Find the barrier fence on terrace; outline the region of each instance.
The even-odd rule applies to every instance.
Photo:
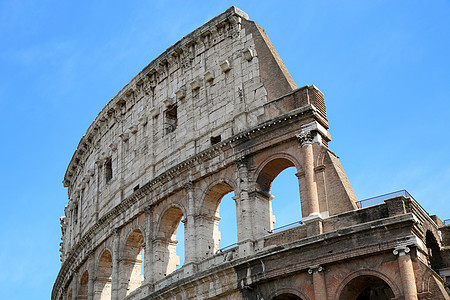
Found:
[[[231,250],[238,247],[238,244],[237,243],[233,243],[233,244],[227,246],[219,249],[219,250],[216,251],[216,254],[225,252],[229,250]]]
[[[405,190],[400,190],[398,191],[397,191],[381,195],[365,199],[358,201],[358,204],[359,202],[361,208],[363,208],[367,207],[384,203],[384,200],[400,196],[403,196],[407,198],[410,198],[416,202],[414,198]]]
[[[302,220],[300,220],[295,222],[276,228],[275,228],[268,232],[270,233],[274,233],[278,232],[295,227],[303,224]]]
[[[360,208],[365,208],[367,207],[384,203],[385,200],[396,197],[403,196],[406,198],[409,198],[417,204],[423,211],[427,215],[428,215],[421,205],[405,190],[401,190],[393,192],[373,197],[368,198],[358,201]],[[267,232],[271,234],[279,232],[299,226],[304,224],[301,220],[279,227]],[[235,243],[220,249],[215,253],[222,253],[235,248],[239,245]],[[445,225],[450,225],[450,218],[443,221]]]

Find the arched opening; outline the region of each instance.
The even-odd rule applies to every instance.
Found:
[[[301,220],[301,207],[299,187],[298,179],[296,175],[297,171],[295,167],[289,167],[284,170],[273,180],[270,192],[273,196],[271,203],[272,205],[272,214],[274,217],[273,228],[282,228],[291,224],[298,224]]]
[[[231,247],[236,244],[238,240],[237,233],[237,219],[236,204],[233,198],[234,194],[235,193],[229,192],[220,199],[219,204],[219,214],[220,222],[219,220],[218,230],[220,234],[219,249],[226,249],[227,247]]]
[[[185,259],[185,229],[186,231],[185,223],[185,219],[183,218],[179,223],[177,228],[176,231],[176,242],[177,240],[176,247],[176,255],[178,256],[179,260],[179,265],[175,268],[180,268],[184,265]]]
[[[289,293],[285,293],[278,295],[271,299],[274,300],[302,300],[302,298],[296,295]]]
[[[103,253],[99,261],[97,271],[97,275],[94,286],[94,300],[106,300],[111,299],[112,270],[112,257],[110,252],[107,250],[103,252]]]
[[[143,262],[143,258],[142,256],[144,248],[144,238],[142,233],[140,230],[136,229],[129,235],[125,244],[120,262],[121,274],[120,299],[124,298],[133,291],[140,286],[144,279],[144,277],[142,274]]]
[[[80,284],[78,292],[78,296],[77,299],[82,300],[87,299],[88,293],[88,286],[89,276],[88,271],[85,271],[82,276],[80,280]]]
[[[172,207],[166,210],[160,221],[157,238],[155,241],[154,252],[155,266],[157,271],[156,277],[160,279],[176,270],[176,269],[180,264],[180,260],[177,254],[177,231],[180,229],[184,229],[181,221],[183,217],[183,213],[181,209],[177,207]]]
[[[428,252],[429,262],[432,269],[437,272],[439,269],[443,267],[443,262],[441,253],[439,245],[435,237],[432,232],[428,230],[426,233],[426,247],[428,248]]]
[[[390,287],[385,281],[378,277],[371,275],[362,275],[364,276],[359,276],[353,279],[345,285],[339,297],[339,300],[388,300],[393,299],[395,295]]]
[[[268,213],[266,215],[268,229],[266,231],[271,232],[275,229],[282,229],[296,224],[300,224],[301,216],[301,206],[299,186],[299,181],[296,175],[297,170],[292,161],[286,158],[276,158],[265,164],[259,174],[256,182],[257,184],[259,202],[267,202]]]
[[[230,194],[225,198],[227,203],[222,211],[223,215],[233,215],[233,211],[230,210],[234,208],[234,216],[236,213],[236,206],[233,199],[231,198],[233,189],[230,185],[224,182],[222,182],[213,186],[206,195],[203,201],[201,212],[197,219],[199,223],[200,233],[199,231],[198,246],[201,259],[215,254],[219,249],[219,243],[221,239],[221,233],[219,229],[219,221],[221,220],[220,213],[220,205],[225,195]],[[235,230],[233,233],[231,228],[227,228],[227,230],[223,230],[227,237],[226,238],[227,241],[234,241],[236,237],[232,237],[237,235]],[[233,222],[228,219],[226,223]],[[236,217],[234,217],[234,221],[236,224]],[[230,202],[234,203],[230,206]],[[233,217],[227,218],[230,219]]]

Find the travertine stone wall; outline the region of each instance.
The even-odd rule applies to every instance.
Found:
[[[254,186],[259,174],[253,171],[261,159],[271,160],[271,155],[284,152],[286,167],[295,165],[299,172],[299,185],[305,200],[302,206],[307,205],[310,191],[303,191],[302,166],[302,153],[295,137],[301,130],[301,124],[313,124],[308,132],[314,131],[315,141],[319,146],[315,152],[327,151],[326,144],[329,138],[323,94],[314,86],[297,89],[293,81],[264,31],[241,11],[233,7],[193,32],[171,47],[145,68],[106,105],[82,138],[64,177],[64,185],[68,187],[69,202],[61,221],[63,231],[61,257],[64,264],[71,265],[66,259],[85,259],[83,244],[90,244],[91,251],[103,243],[117,243],[107,250],[114,256],[128,257],[122,252],[129,233],[120,233],[116,242],[111,242],[112,230],[121,229],[132,220],[136,220],[142,239],[153,254],[154,264],[146,270],[154,279],[161,278],[175,269],[177,261],[174,249],[176,242],[173,235],[175,225],[185,216],[186,234],[196,241],[187,248],[186,262],[197,262],[216,253],[220,236],[217,226],[220,219],[217,211],[220,198],[227,192],[234,191],[239,220],[238,236],[240,241],[249,241],[270,231],[273,222],[270,205],[271,198]],[[125,283],[119,283],[137,268],[137,263],[129,258],[126,268],[118,263],[111,276],[112,294],[124,295]],[[252,253],[248,243],[241,247],[240,253]],[[353,194],[346,209],[352,209],[356,200]],[[273,171],[273,165],[264,170],[276,176],[280,170]],[[283,149],[271,148],[271,144],[276,145],[285,140]],[[317,213],[329,214],[327,203]],[[151,207],[152,213],[142,214],[143,206]],[[166,210],[179,212],[175,220],[172,213],[165,216]],[[248,177],[251,181],[236,180],[243,176]],[[192,186],[190,193],[185,187],[188,183]],[[306,217],[310,214],[306,208],[302,214]],[[276,127],[285,128],[279,132],[274,131]]]
[[[64,184],[68,189],[69,201],[62,218],[61,268],[52,291],[52,299],[257,299],[257,290],[250,292],[251,281],[259,278],[259,263],[267,258],[269,267],[280,265],[274,257],[292,257],[281,270],[263,274],[269,278],[283,277],[283,272],[305,272],[305,264],[299,265],[295,253],[303,253],[304,263],[313,264],[313,256],[324,249],[306,245],[319,243],[328,238],[342,245],[340,226],[354,227],[351,232],[368,242],[374,240],[361,231],[374,227],[387,228],[392,222],[360,226],[359,222],[374,222],[378,219],[396,217],[401,222],[410,224],[414,214],[420,216],[424,231],[437,235],[437,227],[415,203],[407,207],[392,200],[382,207],[371,210],[370,217],[364,218],[366,211],[358,211],[359,205],[337,156],[327,148],[330,138],[324,95],[314,86],[297,87],[264,31],[243,12],[232,7],[182,39],[149,64],[106,105],[81,139],[64,177]],[[296,167],[300,197],[302,225],[285,233],[272,234],[273,225],[271,183],[287,167]],[[226,251],[219,251],[219,207],[222,196],[231,192],[236,205],[238,244]],[[312,266],[313,282],[303,273],[298,278],[315,289],[295,294],[324,297],[316,287],[327,284],[321,268]],[[184,223],[185,264],[177,270],[180,259],[176,253],[176,232],[180,221]],[[408,246],[421,248],[417,255],[426,261],[427,257],[422,236]],[[403,237],[399,234],[383,244],[383,251],[394,248]],[[402,254],[407,277],[412,279],[410,269],[418,264]],[[366,253],[357,247],[352,250],[355,258]],[[400,295],[404,289],[398,288],[393,294]],[[294,246],[301,250],[289,252]],[[329,264],[331,259],[319,262]]]
[[[64,183],[69,189],[69,204],[66,214],[74,223],[70,234],[76,242],[97,220],[128,196],[136,189],[175,165],[210,147],[212,138],[224,140],[258,123],[258,119],[264,112],[262,106],[268,101],[293,90],[295,85],[264,32],[254,23],[247,20],[247,15],[237,9],[232,9],[216,18],[182,39],[150,64],[113,98],[100,113],[81,140],[64,178]],[[112,171],[111,180],[105,173]]]

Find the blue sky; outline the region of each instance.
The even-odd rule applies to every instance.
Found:
[[[332,139],[329,147],[340,156],[342,164],[358,197],[362,199],[406,188],[430,214],[437,214],[443,219],[450,219],[450,143],[448,139],[450,104],[450,41],[448,34],[450,27],[450,1],[168,1],[52,1],[0,0],[0,118],[2,133],[0,152],[0,185],[1,189],[0,242],[0,299],[49,299],[53,283],[59,270],[60,217],[67,202],[67,192],[61,182],[67,166],[80,138],[105,104],[148,63],[185,35],[233,5],[240,8],[265,29],[298,86],[314,83],[325,95]],[[275,200],[289,198],[280,192],[275,193]]]

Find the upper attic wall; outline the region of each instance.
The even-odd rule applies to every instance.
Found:
[[[247,33],[251,33],[255,44],[255,48],[260,62],[259,68],[261,79],[267,92],[268,98],[269,101],[280,97],[292,91],[297,88],[295,83],[284,64],[267,35],[264,29],[254,22],[253,21],[243,20],[243,28],[245,28]]]

